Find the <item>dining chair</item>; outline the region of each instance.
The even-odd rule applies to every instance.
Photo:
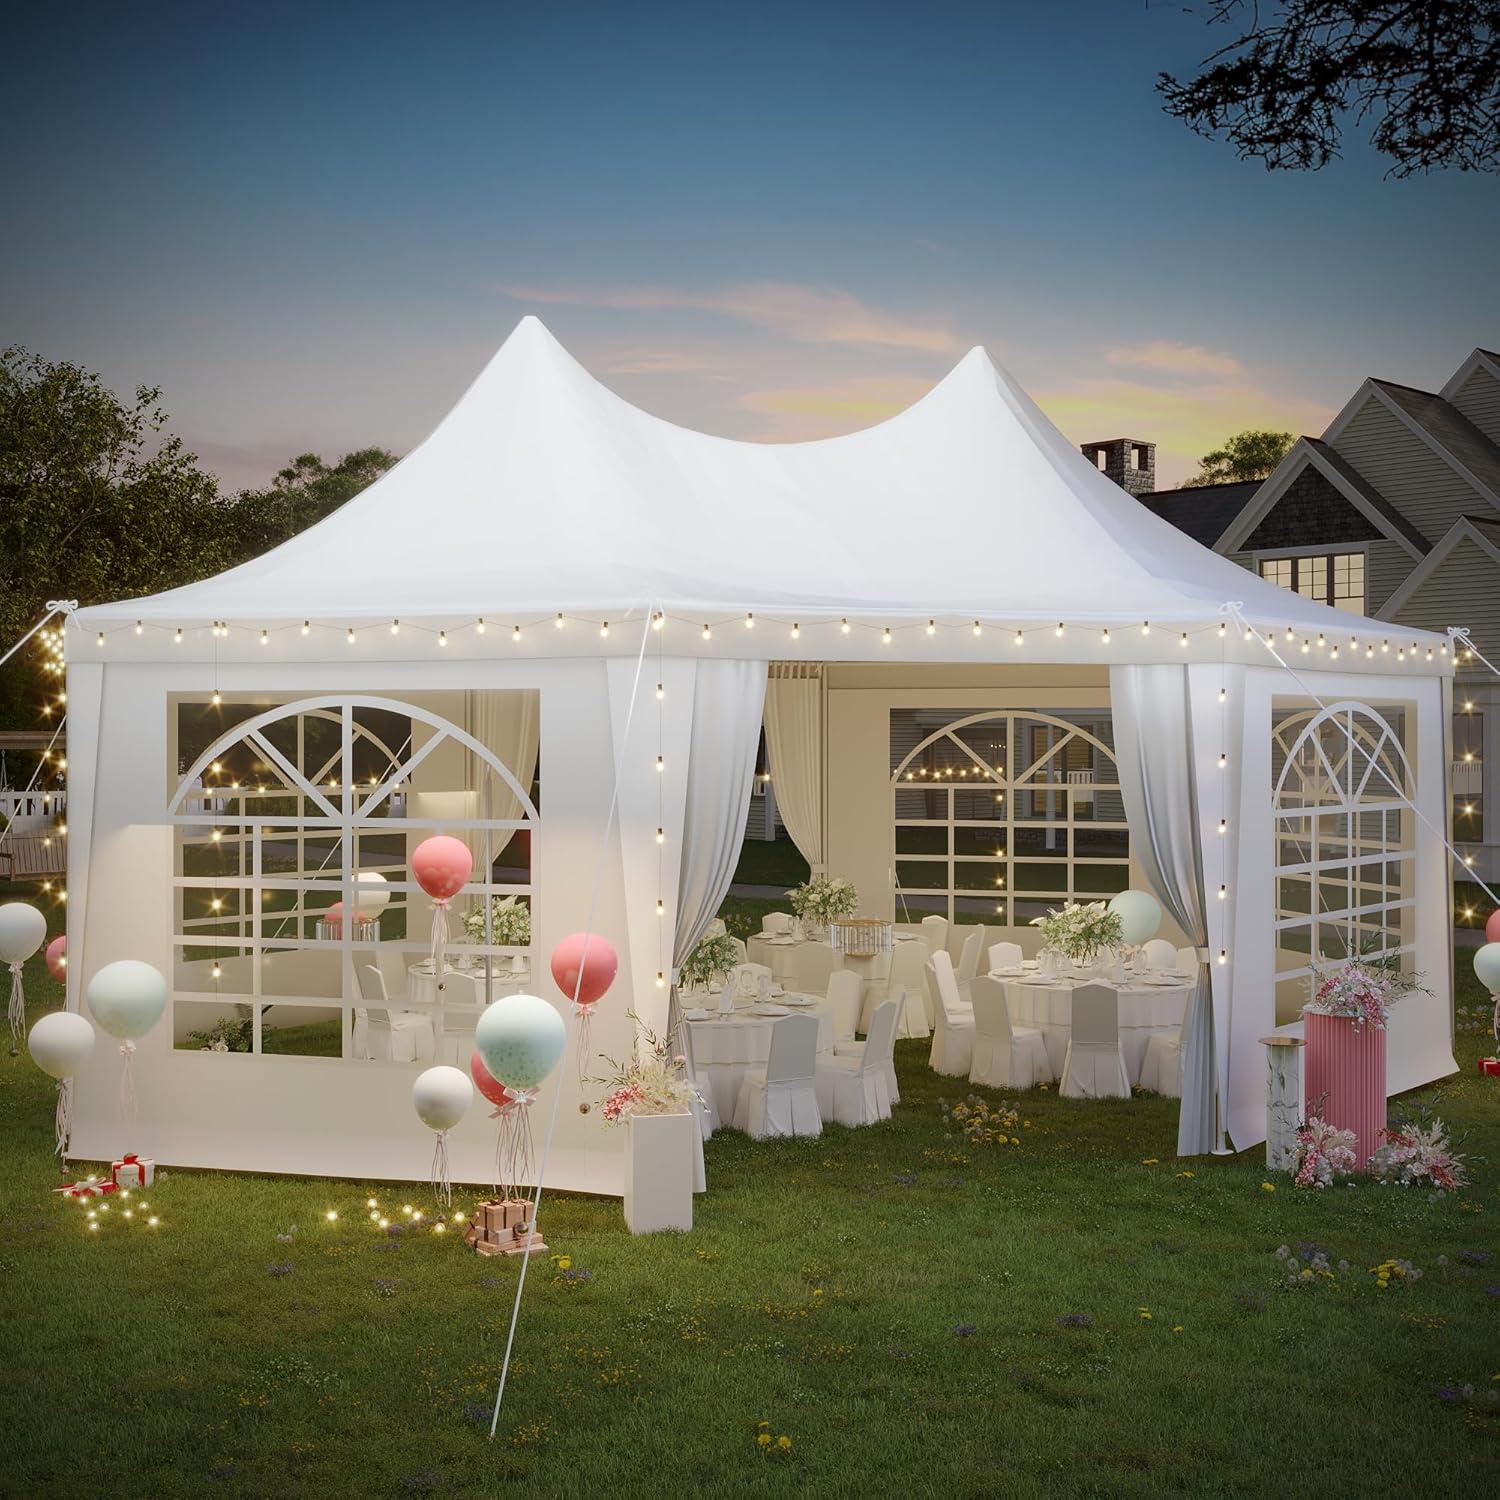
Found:
[[[894,1075],[893,1048],[899,1006],[896,1000],[886,1000],[876,1007],[867,1039],[858,1053],[835,1054],[816,1063],[815,1086],[821,1117],[848,1126],[856,1127],[873,1124],[890,1117],[893,1100],[890,1085]]]
[[[710,920],[703,933],[703,938],[708,939],[727,935],[727,929],[725,921],[721,918],[717,917]]]
[[[383,975],[375,965],[358,965],[356,976],[363,999],[377,1003],[370,1006],[354,1008],[354,1051],[369,1061],[376,1057],[375,1047],[383,1054],[379,1060],[406,1062],[433,1059],[436,1050],[432,1017],[426,1013],[394,1010],[390,1008]]]
[[[1197,949],[1193,947],[1181,947],[1176,950],[1177,954],[1176,968],[1178,973],[1185,977],[1196,981],[1201,966],[1201,962]]]
[[[1059,1092],[1064,1098],[1130,1097],[1130,1087],[1119,1040],[1118,992],[1100,983],[1074,986],[1071,996],[1071,1028]]]
[[[950,956],[944,951],[939,951],[926,963],[924,976],[934,1002],[934,1030],[928,1066],[944,1076],[967,1076],[972,1062],[974,1027],[972,1008],[961,1000]]]
[[[985,930],[980,927],[971,930],[969,935],[964,941],[959,959],[956,965],[956,979],[962,994],[969,983],[977,975],[980,954],[984,944]]]
[[[794,918],[792,913],[778,911],[763,914],[761,929],[762,934],[768,936],[789,935],[793,929]]]
[[[863,981],[856,971],[840,969],[833,972],[828,979],[826,999],[833,1012],[833,1024],[835,1043],[853,1041],[861,1020],[861,1000]]]
[[[869,1018],[873,1018],[873,1005],[884,999],[898,1000],[900,1004],[896,1024],[896,1036],[902,1038],[927,1038],[931,1031],[931,1021],[928,1015],[924,969],[930,957],[924,943],[905,941],[894,944],[890,957],[890,969],[883,994],[877,993],[873,1002],[867,998],[865,1009]]]
[[[993,973],[1009,968],[1019,968],[1023,961],[1023,951],[1020,944],[1012,941],[1003,941],[991,945],[988,951],[989,971]]]
[[[971,1082],[997,1088],[1028,1089],[1054,1080],[1046,1052],[1045,1039],[1040,1030],[1013,1026],[1010,1019],[1004,986],[1001,981],[986,975],[976,976],[971,986],[974,1026],[973,1054],[969,1076]]]
[[[1151,939],[1142,946],[1141,955],[1147,969],[1156,972],[1170,972],[1178,967],[1178,951],[1174,945],[1164,939]]]
[[[1150,1036],[1142,1065],[1140,1083],[1142,1088],[1167,1097],[1181,1098],[1182,1089],[1182,1029],[1180,1025],[1175,1031],[1154,1033]]]
[[[944,948],[946,944],[949,924],[947,918],[935,914],[924,917],[920,924],[920,935],[927,944],[930,954]]]
[[[726,934],[736,956],[736,964],[744,964],[747,960],[747,947],[744,941],[732,935]]]
[[[828,943],[803,942],[786,951],[790,960],[787,971],[788,987],[806,995],[823,995],[827,992],[834,966],[836,955]]]
[[[751,1070],[742,1081],[733,1116],[734,1127],[757,1139],[778,1136],[820,1136],[822,1125],[815,1084],[819,1024],[816,1016],[792,1015],[777,1019],[772,1027],[770,1051],[765,1066]]]

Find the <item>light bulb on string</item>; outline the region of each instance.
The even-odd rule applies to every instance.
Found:
[[[487,628],[485,619],[482,617],[477,617],[475,627],[476,633],[481,635],[485,634]]]
[[[174,631],[174,644],[181,644],[183,639],[183,630],[179,627]]]
[[[652,630],[659,632],[664,628],[664,614],[660,610],[653,613]]]
[[[926,626],[926,635],[931,636],[936,633],[936,627],[935,620],[929,619]]]
[[[518,624],[513,626],[511,637],[513,643],[519,644],[522,639],[522,633],[521,628]]]
[[[445,648],[448,644],[448,639],[445,630],[439,629],[437,644],[441,648]]]
[[[1141,633],[1143,637],[1149,635],[1150,631],[1150,626],[1149,621],[1143,621],[1141,628]]]
[[[841,633],[845,635],[850,634],[851,628],[850,624],[847,618],[843,618],[841,621]]]
[[[310,623],[308,620],[304,620],[300,628],[300,634],[305,637],[310,634]]]
[[[657,701],[662,701],[664,697],[664,685],[661,681],[656,684],[655,695]]]
[[[882,631],[882,643],[888,645],[892,643],[892,632],[888,626]]]
[[[1014,644],[1017,648],[1024,646],[1024,636],[1021,630],[1018,628],[1015,633],[1014,638]]]
[[[399,619],[393,619],[389,628],[392,636],[398,635],[400,631],[400,624]]]
[[[790,631],[791,638],[794,640],[800,639],[800,623],[794,622]]]
[[[1059,622],[1055,628],[1055,637],[1060,639],[1063,637],[1065,628],[1063,623]]]
[[[1180,640],[1180,644],[1183,648],[1187,648],[1189,644],[1189,638],[1187,632],[1183,630]]]
[[[607,620],[601,623],[599,633],[601,638],[607,638],[609,634],[609,624]]]
[[[753,613],[747,612],[744,623],[746,629],[753,629],[755,624]]]
[[[356,633],[352,626],[347,628],[346,637],[346,643],[352,646],[356,643]]]
[[[259,643],[263,648],[269,644],[269,635],[266,629],[262,628],[259,638]]]
[[[701,632],[701,638],[705,641],[711,640],[712,634],[709,624],[704,623]]]
[[[554,625],[556,629],[561,630],[564,626],[564,617],[562,613],[558,612],[555,617]]]

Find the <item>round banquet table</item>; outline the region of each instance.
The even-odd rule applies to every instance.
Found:
[[[477,1019],[484,1007],[502,997],[524,991],[530,982],[529,970],[492,970],[487,986],[483,967],[463,968],[446,965],[442,985],[436,984],[430,959],[408,966],[408,1000],[391,1008],[418,1011],[431,1014],[436,1061],[466,1067]]]
[[[1121,986],[1104,980],[1094,981],[1117,991],[1119,1006],[1119,1034],[1121,1050],[1130,1084],[1138,1084],[1149,1039],[1154,1034],[1176,1035],[1182,1024],[1194,983],[1185,980],[1164,986],[1131,979]],[[1061,1078],[1071,1029],[1071,999],[1075,981],[1068,979],[1039,980],[995,975],[1002,980],[1011,1024],[1041,1030],[1054,1077]]]
[[[770,969],[775,981],[800,992],[812,995],[825,993],[829,976],[842,956],[835,953],[829,942],[758,934],[749,938],[746,943],[747,961],[761,964]]]
[[[683,1020],[682,1029],[697,1085],[712,1101],[719,1126],[730,1125],[743,1078],[753,1069],[765,1067],[769,1057],[772,1029],[778,1017],[761,1014],[759,1005],[737,1009],[729,1018],[717,1014],[718,995],[682,995],[684,1015],[696,1002],[715,1013],[709,1020]],[[832,1054],[836,1036],[833,1008],[824,1000],[811,996],[812,1005],[786,1007],[789,1012],[811,1014],[818,1020],[818,1054]],[[784,1004],[785,996],[768,1003]]]

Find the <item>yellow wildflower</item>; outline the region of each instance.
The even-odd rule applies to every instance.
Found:
[[[1183,1333],[1183,1325],[1175,1325],[1172,1329],[1173,1335]]]
[[[758,1444],[762,1446],[769,1446],[771,1439],[769,1432],[763,1431],[758,1434],[757,1439]]]
[[[1149,1310],[1143,1309],[1140,1312],[1140,1318],[1144,1321],[1152,1321],[1152,1315]]]
[[[570,1269],[572,1265],[571,1257],[566,1255],[561,1255],[556,1258],[556,1262],[558,1269],[564,1271]]]
[[[792,1447],[790,1436],[783,1434],[777,1438],[777,1447],[784,1451],[788,1451]]]
[[[1143,1160],[1141,1164],[1149,1166],[1159,1164],[1158,1158],[1148,1158]]]
[[[1274,1193],[1275,1187],[1271,1182],[1262,1182],[1261,1187],[1263,1191],[1270,1193]]]
[[[1195,1177],[1195,1173],[1191,1171],[1182,1171],[1175,1174],[1178,1178],[1191,1179]]]

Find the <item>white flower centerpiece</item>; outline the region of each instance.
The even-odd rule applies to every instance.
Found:
[[[679,982],[682,989],[691,990],[711,988],[715,977],[727,978],[728,973],[739,961],[739,951],[734,941],[727,933],[702,938],[681,966],[679,972]]]
[[[823,876],[811,879],[786,892],[792,909],[802,923],[805,936],[816,941],[823,940],[829,921],[856,915],[859,903],[858,892],[852,883],[842,878]]]
[[[491,897],[491,935],[489,940],[492,945],[506,947],[529,947],[532,935],[530,906],[511,897],[497,897]],[[468,941],[478,944],[486,943],[484,906],[478,905],[465,912],[462,921]],[[517,956],[509,962],[525,967],[525,956]]]
[[[1079,976],[1091,977],[1123,944],[1122,919],[1103,902],[1085,903],[1069,902],[1030,922],[1040,930],[1045,950],[1067,961]]]

